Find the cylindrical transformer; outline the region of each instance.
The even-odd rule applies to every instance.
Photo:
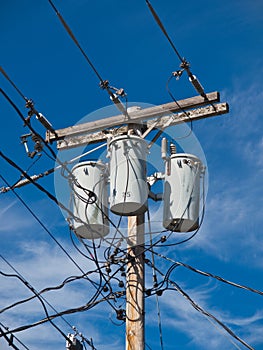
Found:
[[[164,188],[164,199],[163,222],[163,226],[167,229],[176,232],[187,232],[196,230],[199,226],[199,215],[200,193],[200,182],[203,166],[199,158],[190,154],[177,153],[179,154],[172,154],[168,161],[166,162],[166,166]]]
[[[126,135],[124,136],[116,137],[109,143],[110,165],[110,210],[115,214],[124,216],[137,215],[144,213],[147,209],[148,189],[146,173],[146,156],[148,152],[147,147],[147,142],[138,136],[134,135]]]
[[[74,166],[72,170],[73,178],[71,185],[72,185],[73,195],[72,194],[73,204],[73,214],[81,220],[73,219],[73,227],[76,234],[81,237],[87,239],[95,239],[104,237],[109,233],[108,210],[107,180],[105,174],[106,166],[100,161],[95,162],[89,161],[81,162]],[[90,191],[94,192],[95,196],[89,195]]]

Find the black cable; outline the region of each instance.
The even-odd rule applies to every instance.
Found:
[[[151,4],[149,0],[146,0],[146,2],[154,18],[162,31],[169,42],[171,46],[181,62],[183,63],[184,61],[184,59],[180,54],[173,43],[166,30],[159,17],[154,9]]]
[[[219,281],[230,285],[235,287],[249,291],[263,296],[263,291],[258,290],[245,285],[243,285],[227,280],[222,277],[215,275],[209,272],[202,271],[192,266],[179,261],[174,261],[174,260],[163,255],[154,251],[153,252],[154,254],[168,261],[173,262],[173,263],[186,268],[194,272],[202,275],[205,276],[213,278]]]
[[[188,73],[189,80],[197,92],[206,100],[208,99],[203,87],[202,86],[196,76],[191,73],[190,69],[190,65],[179,53],[171,39],[168,34],[165,28],[156,12],[150,3],[149,0],[145,0],[155,20],[159,26],[165,36],[169,42],[174,51],[181,62],[180,67],[183,69],[177,72],[176,72],[178,77],[182,74],[184,70]],[[211,104],[213,106],[214,110],[216,108]]]
[[[41,295],[50,291],[58,290],[61,289],[68,284],[75,281],[82,279],[87,279],[90,283],[90,280],[86,277],[89,275],[97,272],[97,270],[92,270],[94,271],[88,271],[87,273],[83,274],[80,276],[70,276],[65,279],[62,283],[56,286],[51,287],[47,287],[38,292],[39,295]],[[17,306],[23,304],[36,298],[36,295],[33,295],[33,296],[23,299],[12,304],[8,306],[7,306],[0,310],[0,314]],[[72,327],[68,322],[67,324],[71,327]],[[56,312],[56,311],[54,308],[53,310]],[[51,305],[48,306],[52,307]],[[66,322],[68,321],[63,320]],[[0,272],[1,274],[1,270]]]
[[[228,327],[222,322],[218,319],[212,314],[207,311],[200,306],[175,282],[170,280],[171,279],[167,279],[167,282],[173,286],[177,292],[178,292],[188,301],[189,301],[192,306],[199,312],[205,316],[210,318],[214,321],[220,326],[229,334],[235,339],[246,347],[251,350],[256,350],[248,344],[238,336]],[[156,271],[157,270],[163,277],[164,275],[159,269],[155,267]]]
[[[115,294],[111,295],[110,294],[101,299],[91,303],[86,303],[85,305],[78,307],[62,311],[53,315],[49,315],[49,319],[48,318],[41,319],[41,320],[24,326],[18,327],[12,330],[9,330],[5,332],[6,335],[23,331],[37,326],[43,324],[47,322],[51,319],[52,320],[58,317],[60,317],[64,315],[75,314],[73,313],[83,312],[89,310],[99,304],[105,301],[107,301],[108,298],[113,299],[115,298]]]
[[[51,0],[48,0],[48,1],[52,7],[59,19],[70,36],[83,55],[90,66],[100,81],[101,82],[103,82],[104,81],[99,73],[81,46],[74,35],[72,31],[67,24]]]
[[[2,67],[0,67],[0,71],[9,82],[15,89],[18,93],[25,101],[26,103],[28,100],[28,98],[26,98],[19,88],[16,85],[10,78],[7,74]]]
[[[31,214],[37,221],[41,226],[59,246],[63,251],[80,271],[84,274],[85,273],[83,269],[75,262],[63,247],[56,239],[51,233],[40,220],[28,206],[23,200],[16,192],[13,188],[12,190],[17,197],[23,204]],[[102,294],[101,288],[98,289],[97,285],[95,286],[96,283],[91,280],[90,281],[90,282],[97,290],[94,295],[90,300],[90,302],[98,297],[99,294]],[[1,177],[5,183],[6,183],[8,187],[9,185],[2,175],[0,175],[0,179]],[[22,169],[20,169],[22,173],[23,173]],[[110,304],[111,307],[115,308]],[[1,154],[3,152],[0,152],[0,156]]]
[[[103,80],[101,76],[88,56],[83,49],[78,41],[70,28],[51,0],[48,0],[48,1],[58,17],[60,21],[70,36],[73,41],[76,45],[92,69],[95,74],[98,78],[100,82],[100,87],[108,92],[110,98],[113,102],[124,115],[127,116],[127,108],[124,107],[117,95],[120,90],[120,96],[125,96],[123,89],[119,89],[119,90],[110,86],[109,87],[109,82],[107,80]],[[116,90],[117,94],[114,94],[111,90]]]
[[[66,340],[68,340],[68,338],[51,320],[50,315],[49,315],[45,306],[44,302],[52,308],[52,309],[56,314],[52,316],[53,318],[58,317],[60,317],[69,327],[73,329],[74,327],[51,305],[44,297],[40,295],[46,291],[62,288],[68,281],[66,280],[59,286],[58,286],[54,288],[47,288],[39,292],[36,291],[25,279],[12,265],[12,264],[5,259],[1,254],[0,256],[16,273],[16,275],[9,274],[1,272],[0,270],[0,274],[6,277],[15,277],[19,279],[26,287],[30,289],[30,290],[35,296],[35,297],[39,299],[47,317],[46,319],[55,327]],[[88,345],[92,347],[92,349],[95,349],[93,345],[85,338],[88,344]],[[77,277],[72,279],[74,280],[84,278],[83,276],[75,276]],[[5,331],[5,335],[10,333],[8,329],[6,333]],[[86,278],[89,273],[84,274],[85,278]],[[96,271],[94,271],[89,272],[92,273]],[[27,298],[30,300],[33,298]],[[73,281],[71,280],[70,280],[71,283]]]
[[[177,140],[178,140],[186,138],[190,136],[193,131],[193,122],[189,115],[188,114],[185,110],[185,109],[181,107],[181,106],[175,98],[173,94],[170,89],[169,85],[171,80],[174,76],[172,74],[168,79],[166,83],[166,89],[169,95],[174,102],[178,107],[181,112],[189,119],[190,123],[190,130],[188,134],[182,137],[176,138],[174,139]]]
[[[1,272],[0,273],[2,275],[10,277],[14,277],[18,279],[35,295],[40,302],[46,315],[47,319],[48,322],[67,340],[69,340],[66,334],[51,320],[46,307],[44,300],[29,282],[13,267],[11,263],[6,260],[1,254],[0,257],[17,273],[15,274],[8,274]],[[5,334],[9,334],[9,330],[8,332],[5,332]]]
[[[14,345],[13,343],[13,339],[15,339],[19,344],[23,346],[24,349],[29,350],[30,350],[19,338],[12,334],[10,335],[10,339],[8,339],[7,335],[3,335],[5,339],[6,341],[7,339],[8,344],[15,349],[13,346]],[[0,322],[0,332],[2,334],[4,333],[2,329],[1,328],[2,327],[6,330],[8,330],[8,327],[4,326],[2,322]]]
[[[85,273],[84,271],[69,254],[66,250],[59,242],[51,232],[43,223],[32,210],[25,202],[22,198],[15,190],[11,188],[11,189],[14,194],[23,205],[30,213],[34,218],[40,225],[48,234],[52,239],[60,248],[73,263],[83,274]],[[0,174],[0,178],[3,180],[6,185],[10,187],[10,186],[6,179]]]
[[[20,349],[15,345],[14,346],[12,338],[13,334],[11,332],[10,340],[0,326],[0,336],[3,336],[8,343],[8,345],[12,347],[13,349],[18,350]]]

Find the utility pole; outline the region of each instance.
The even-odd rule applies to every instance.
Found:
[[[227,103],[220,103],[220,97],[218,92],[207,93],[205,97],[197,96],[183,100],[162,105],[131,112],[125,115],[118,115],[91,122],[57,130],[55,132],[47,131],[46,138],[47,143],[57,142],[57,148],[61,150],[104,141],[111,135],[114,137],[123,135],[127,135],[129,129],[134,125],[141,123],[145,127],[141,138],[145,138],[152,130],[156,129],[163,130],[168,127],[182,123],[225,114],[229,111]],[[128,259],[126,275],[126,350],[145,350],[145,319],[144,296],[145,287],[144,268],[144,213],[137,216],[128,216],[128,236],[127,240],[128,252]]]
[[[144,350],[145,338],[145,326],[144,289],[145,281],[144,270],[144,214],[141,215],[128,217],[128,253],[129,261],[127,265],[126,286],[126,350]]]

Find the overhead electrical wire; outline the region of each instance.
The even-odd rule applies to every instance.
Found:
[[[15,272],[15,274],[8,274],[1,271],[0,274],[4,276],[13,277],[14,277],[20,280],[36,297],[40,302],[45,313],[48,321],[66,340],[69,340],[66,334],[51,320],[47,309],[43,298],[38,293],[30,283],[13,267],[11,263],[7,261],[8,260],[1,255],[0,256]],[[10,333],[8,332],[10,331],[6,332],[4,333],[6,334]]]
[[[82,312],[89,310],[99,304],[105,301],[107,301],[107,299],[114,299],[119,297],[119,293],[115,293],[111,295],[110,293],[106,296],[99,300],[97,300],[91,303],[86,303],[85,305],[78,307],[65,310],[52,315],[49,315],[49,318],[45,318],[38,321],[34,323],[28,324],[23,326],[17,327],[11,330],[6,331],[4,334],[8,335],[8,334],[20,332],[37,326],[45,323],[50,322],[49,321],[61,316],[66,315]]]
[[[79,270],[83,273],[85,273],[83,269],[80,267],[63,247],[56,239],[51,233],[39,219],[35,214],[28,206],[24,201],[16,192],[17,191],[12,190],[17,197],[27,209],[31,214],[39,223],[49,235],[59,246],[63,251]],[[97,290],[94,295],[90,300],[95,300],[98,296],[98,295],[102,293],[101,288],[98,288],[98,286],[95,286],[94,282],[90,280],[91,283]],[[9,187],[9,185],[2,175],[0,175],[0,177]],[[111,307],[116,311],[113,305],[109,302],[108,302]],[[1,151],[0,153],[1,155]]]
[[[176,48],[172,41],[167,32],[158,15],[151,4],[149,0],[146,0],[146,2],[155,20],[159,26],[165,36],[169,42],[174,51],[179,59],[182,63],[184,62],[184,58],[181,56],[179,52]]]
[[[4,331],[1,329],[4,328],[6,330],[8,330],[8,327],[4,326],[2,322],[0,322],[0,334],[2,334],[5,339],[8,343],[8,345],[14,349],[18,349],[19,350],[14,344],[14,339],[21,345],[22,345],[24,349],[29,350],[30,350],[18,337],[13,334],[10,335],[10,340],[7,335],[4,335]]]
[[[195,89],[198,93],[199,94],[206,99],[207,99],[207,97],[202,86],[196,77],[190,70],[190,64],[181,56],[179,52],[176,48],[173,42],[167,32],[157,13],[154,9],[149,0],[145,0],[156,22],[169,42],[173,50],[181,62],[180,68],[181,66],[182,70],[177,72],[177,74],[181,75],[185,69],[186,73],[187,72],[189,79],[189,80]]]
[[[55,237],[51,232],[38,217],[34,212],[26,203],[18,193],[13,189],[12,190],[12,191],[14,194],[23,205],[29,212],[40,225],[47,233],[52,239],[60,248],[72,262],[83,274],[85,273],[84,271],[76,262],[70,255],[57,239]],[[5,178],[0,174],[0,177],[4,182],[7,186],[11,188],[9,184]]]
[[[43,290],[39,292],[37,292],[34,288],[17,270],[9,261],[0,254],[0,256],[6,263],[15,273],[16,274],[8,274],[1,271],[0,272],[1,275],[7,277],[13,277],[17,278],[34,294],[34,298],[36,298],[39,300],[44,310],[47,317],[47,321],[51,323],[53,327],[57,329],[62,336],[67,340],[68,340],[68,338],[62,330],[56,325],[51,320],[46,308],[45,303],[56,313],[57,317],[60,317],[69,327],[73,329],[74,327],[61,315],[59,313],[43,296],[40,295],[44,293],[44,292],[64,287],[65,284],[68,283],[66,279],[61,285],[54,288],[51,287]],[[33,299],[33,298],[28,298],[28,299],[21,301],[19,304],[26,302]],[[85,338],[88,343],[89,347],[90,346],[92,345],[92,349],[95,349],[91,343]],[[85,278],[82,276],[77,276],[74,280],[82,278]],[[10,333],[9,328],[5,334],[5,335]],[[16,303],[16,304],[9,307],[9,308],[18,305],[18,303]],[[87,277],[88,273],[87,274],[86,272],[85,277]],[[53,314],[53,318],[55,318],[54,316]],[[93,270],[92,273],[94,272]]]
[[[152,251],[153,253],[154,254],[166,260],[178,265],[186,268],[194,272],[202,275],[205,276],[213,278],[219,281],[230,285],[235,287],[249,291],[263,296],[263,291],[258,290],[245,285],[242,285],[235,282],[230,281],[219,276],[212,274],[213,273],[203,271],[192,266],[179,261],[176,261],[159,253],[155,252],[157,251]]]
[[[103,79],[96,68],[87,55],[76,38],[69,26],[64,19],[55,6],[53,2],[54,1],[48,0],[48,1],[58,17],[60,21],[70,36],[71,38],[78,48],[90,66],[95,74],[98,78],[100,82],[100,86],[101,88],[106,90],[110,97],[110,98],[120,111],[126,116],[128,116],[127,111],[127,105],[125,109],[125,107],[121,102],[118,96],[118,95],[121,97],[125,97],[126,95],[123,89],[117,89],[109,85],[109,81]],[[114,94],[112,91],[113,89],[115,92]]]
[[[70,276],[66,278],[63,282],[56,286],[48,287],[47,287],[43,289],[38,292],[38,295],[41,295],[48,292],[53,291],[59,290],[66,286],[66,285],[75,281],[86,279],[89,281],[86,277],[89,275],[97,272],[97,270],[92,270],[94,271],[89,271],[86,273],[79,276]],[[36,298],[36,295],[34,295],[16,302],[1,309],[0,310],[0,314],[17,306],[28,302]],[[10,276],[6,276],[4,277],[8,277]],[[1,275],[1,270],[0,273]]]
[[[181,294],[191,305],[194,308],[199,312],[205,316],[213,320],[214,321],[221,327],[231,336],[246,347],[247,348],[251,350],[256,350],[252,347],[237,335],[227,326],[221,321],[212,314],[210,313],[195,302],[177,283],[171,280],[167,275],[168,274],[165,275],[155,266],[156,271],[162,276],[165,277],[166,282],[170,284],[173,288],[166,287],[165,290],[175,290]]]

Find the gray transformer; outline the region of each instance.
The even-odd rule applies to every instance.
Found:
[[[147,142],[138,136],[132,135],[126,135],[124,136],[116,137],[109,143],[110,169],[110,210],[115,214],[124,216],[137,215],[144,213],[147,209],[148,189],[146,173],[146,157],[148,153]]]
[[[82,221],[73,220],[73,227],[76,234],[81,237],[87,239],[91,239],[102,238],[109,233],[108,210],[107,180],[105,172],[107,167],[100,161],[95,162],[90,161],[86,162],[81,162],[72,168],[72,172],[74,179],[72,182],[73,196],[73,214]],[[88,195],[91,190],[95,195],[96,200],[93,202],[94,197]]]
[[[187,232],[196,230],[199,226],[200,189],[200,179],[203,172],[203,166],[199,158],[190,154],[177,153],[179,154],[172,154],[170,158],[166,161],[165,179],[164,186],[164,198],[163,221],[163,225],[166,229],[177,232]]]

